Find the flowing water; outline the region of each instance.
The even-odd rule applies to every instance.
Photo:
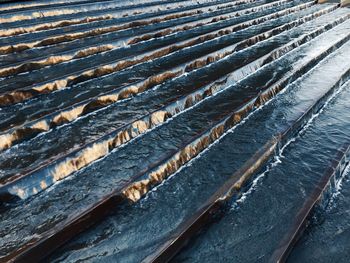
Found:
[[[342,146],[350,141],[350,81],[350,9],[334,3],[321,4],[305,0],[286,0],[156,1],[152,0],[118,1],[53,0],[44,2],[0,3],[0,261],[17,260],[25,263],[27,258],[51,262],[165,262],[271,262],[288,230],[293,228],[298,211],[310,197]],[[324,198],[327,205],[310,210],[308,226],[288,258],[289,262],[346,262],[348,252],[348,226],[347,222],[349,173],[345,169]],[[213,199],[225,201],[218,213],[212,214],[208,223],[202,224],[198,212]],[[241,176],[227,195],[218,197],[218,190],[230,184],[232,175],[236,176],[249,163],[249,176]],[[185,238],[175,253],[163,247],[178,237]],[[180,230],[190,222],[199,229],[194,232],[183,234]],[[273,141],[263,162],[255,157]],[[150,260],[156,254],[165,260]]]

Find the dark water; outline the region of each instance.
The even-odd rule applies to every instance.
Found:
[[[289,144],[268,171],[258,175],[257,179],[245,194],[240,198],[238,203],[233,203],[230,211],[217,223],[207,230],[183,253],[173,261],[201,262],[205,259],[211,262],[217,259],[221,262],[228,262],[233,259],[239,262],[263,262],[268,261],[284,234],[285,230],[291,227],[295,215],[327,167],[330,163],[330,156],[335,155],[339,147],[349,139],[349,120],[341,113],[349,109],[349,83],[346,83],[339,94],[327,104],[321,113],[310,122],[308,127]],[[292,255],[291,262],[295,257],[295,262],[308,262],[312,259],[316,261],[329,262],[330,259],[337,258],[341,259],[344,255],[335,256],[329,252],[339,246],[343,246],[341,240],[329,240],[330,236],[323,233],[323,237],[315,239],[322,244],[327,242],[328,248],[322,255],[316,254],[319,249],[315,244],[315,250],[304,251],[302,243]],[[317,90],[314,84],[318,82],[314,80],[308,85],[303,84],[294,87],[301,93],[303,88]],[[306,256],[300,256],[299,251],[304,252]],[[313,74],[309,77],[318,77],[321,75]],[[326,68],[320,67],[319,74]],[[286,93],[280,97],[289,97]],[[344,247],[342,253],[346,253]]]
[[[321,211],[312,223],[308,232],[304,236],[293,252],[290,257],[289,262],[328,262],[332,260],[339,262],[346,262],[349,257],[348,243],[349,237],[349,189],[349,172],[347,172],[337,190],[335,191],[330,203],[326,210]]]
[[[173,227],[169,227],[180,223],[185,216],[190,214],[193,208],[214,192],[208,186],[218,185],[234,171],[250,153],[263,144],[269,136],[275,132],[277,127],[282,127],[314,101],[315,97],[322,89],[327,90],[334,80],[332,76],[327,79],[318,80],[325,67],[330,71],[336,60],[346,70],[349,65],[343,65],[340,58],[348,47],[344,47],[336,56],[323,64],[308,76],[301,79],[290,87],[274,101],[249,118],[246,122],[228,134],[199,158],[192,162],[177,174],[148,195],[145,200],[140,203],[138,207],[127,213],[117,213],[96,229],[85,235],[66,247],[68,258],[62,257],[57,259],[64,259],[73,262],[81,257],[88,257],[97,256],[102,250],[108,255],[107,260],[137,261],[151,251],[155,245],[162,243]],[[266,180],[272,179],[273,189],[271,185],[265,185],[264,181],[255,186],[258,192],[261,186],[261,194],[268,194],[266,198],[254,198],[255,193],[248,194],[242,205],[249,206],[250,211],[243,212],[240,204],[238,210],[234,209],[215,226],[204,232],[190,249],[179,256],[175,261],[187,260],[200,262],[204,261],[211,262],[218,260],[224,262],[232,259],[252,261],[247,255],[254,256],[273,248],[273,242],[265,243],[266,238],[278,241],[271,231],[275,224],[275,216],[287,218],[294,213],[289,209],[284,209],[287,202],[293,203],[295,210],[303,199],[304,184],[308,183],[309,191],[317,175],[308,182],[299,181],[295,183],[295,174],[302,176],[298,169],[292,168],[293,174],[289,171],[292,167],[288,166],[284,177],[276,174],[276,178],[269,174],[274,172],[275,167],[268,173]],[[328,164],[321,162],[329,157],[330,150],[318,152],[317,148],[313,148],[313,159],[309,160],[304,157],[302,162],[306,165],[306,170],[315,172],[316,167],[320,174]],[[108,234],[108,238],[94,242],[98,236],[102,237],[109,225],[119,229]],[[301,157],[297,151],[295,159],[291,159],[291,166],[300,163]],[[285,228],[285,219],[280,227],[275,233],[282,235]],[[336,146],[328,142],[328,147],[334,147],[333,152],[337,150],[337,146],[342,145],[340,140]],[[118,250],[111,252],[110,244],[116,244]],[[137,250],[130,249],[131,244],[139,244]],[[342,74],[338,67],[333,76]],[[253,254],[253,247],[246,244],[257,243]],[[259,203],[248,202],[249,198],[253,198]],[[261,237],[262,242],[258,243],[257,237]],[[280,200],[282,195],[288,200]],[[145,218],[150,218],[149,222],[144,222]],[[288,196],[284,191],[294,194]],[[296,196],[301,197],[298,204]],[[284,150],[291,148],[294,142]],[[220,232],[214,232],[218,226]],[[248,250],[244,254],[243,246]],[[302,103],[296,98],[303,98]],[[276,214],[283,207],[282,213]],[[288,110],[282,110],[286,105]],[[76,250],[81,245],[83,249]],[[226,217],[229,222],[226,225]],[[310,149],[305,146],[304,150]],[[288,158],[284,155],[283,160]]]
[[[71,215],[79,214],[108,194],[132,181],[146,180],[156,173],[162,174],[163,164],[173,168],[157,185],[150,185],[142,199],[125,202],[111,211],[110,215],[57,250],[46,261],[51,262],[139,262],[163,244],[181,223],[189,218],[220,186],[272,137],[285,130],[313,105],[319,105],[321,111],[307,118],[301,131],[290,138],[282,151],[269,161],[247,186],[230,202],[230,206],[219,220],[207,227],[174,258],[173,262],[267,262],[292,223],[295,215],[341,146],[350,140],[349,90],[350,56],[350,10],[332,4],[316,5],[312,1],[262,1],[222,2],[201,1],[197,5],[190,1],[155,2],[145,1],[96,2],[67,5],[64,10],[73,10],[73,14],[54,14],[50,17],[36,18],[33,10],[50,10],[49,6],[44,8],[14,4],[12,8],[22,8],[21,14],[28,17],[28,27],[38,24],[82,17],[89,14],[113,14],[115,18],[97,22],[83,23],[0,38],[1,47],[14,40],[13,44],[41,40],[71,32],[84,32],[91,29],[199,10],[185,17],[156,22],[112,33],[100,33],[95,36],[50,44],[46,47],[33,47],[17,53],[10,52],[1,56],[1,69],[54,56],[72,55],[78,50],[101,44],[113,44],[111,50],[34,69],[29,67],[23,73],[7,76],[0,82],[0,96],[16,96],[13,92],[32,91],[44,84],[106,65],[112,66],[121,61],[151,55],[158,50],[184,44],[181,48],[122,69],[95,75],[87,80],[78,78],[73,84],[10,102],[0,108],[1,146],[10,138],[13,144],[5,147],[0,153],[1,194],[6,191],[21,200],[3,206],[0,215],[0,256],[5,256],[70,219]],[[289,258],[290,262],[346,262],[347,246],[348,175],[344,176],[341,186],[335,192],[327,209],[318,213]],[[101,96],[120,94],[120,89],[137,84],[145,88],[118,100],[101,103]],[[124,40],[172,27],[176,31],[131,45]],[[180,72],[174,77],[155,80],[151,86],[148,78],[166,72]],[[92,101],[99,102],[98,107],[86,112],[74,113]],[[69,111],[63,123],[54,128],[55,117]],[[126,136],[120,144],[110,146],[119,131]],[[0,28],[18,28],[20,22],[11,21]],[[190,63],[207,61],[194,70],[188,70]],[[129,16],[122,15],[140,9],[140,5],[145,5],[140,14]],[[0,18],[7,19],[15,15],[7,10]],[[168,118],[154,120],[156,114],[165,113]],[[215,127],[221,130],[216,136],[211,133]],[[215,21],[211,19],[227,15],[225,19]],[[60,5],[60,0],[46,3]],[[234,123],[226,121],[236,115]],[[326,94],[333,87],[335,94]],[[256,107],[247,107],[252,100]],[[342,78],[341,87],[335,85]]]

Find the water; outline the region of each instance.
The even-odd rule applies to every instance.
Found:
[[[113,216],[100,226],[64,248],[69,251],[57,260],[65,259],[73,262],[78,259],[95,256],[102,251],[108,251],[104,257],[110,254],[105,260],[112,260],[121,259],[126,262],[138,261],[154,249],[154,243],[161,244],[169,233],[169,225],[178,225],[187,213],[187,218],[195,206],[200,204],[212,194],[215,188],[213,185],[218,185],[234,171],[250,154],[265,142],[267,137],[275,132],[276,126],[281,127],[302,111],[300,107],[307,107],[313,100],[320,87],[312,84],[318,79],[325,66],[316,70],[307,84],[308,76],[300,80],[274,101],[251,117],[243,124],[227,135],[217,144],[208,150],[202,157],[197,159],[151,193],[140,204],[136,210],[142,210],[137,213],[133,212],[124,213]],[[273,221],[272,215],[277,215],[273,209],[269,214],[266,206],[270,206],[274,203],[256,198],[265,205],[250,204],[248,196],[244,203],[253,209],[249,214],[239,212],[239,218],[228,215],[236,223],[225,224],[221,230],[228,234],[228,229],[235,230],[230,234],[224,235],[216,232],[212,234],[204,232],[205,237],[221,238],[215,242],[210,238],[204,240],[199,238],[198,243],[204,246],[196,246],[190,251],[195,255],[191,257],[186,254],[181,259],[195,260],[202,261],[210,255],[211,244],[214,251],[211,260],[225,261],[225,251],[227,251],[227,259],[232,258],[233,247],[227,247],[227,242],[238,242],[231,245],[235,247],[238,243],[244,246],[257,238],[246,233],[252,233],[250,225],[257,228],[261,225],[255,220],[264,214],[270,221],[261,222],[265,229],[269,227]],[[118,229],[128,228],[111,234],[109,237],[91,245],[89,244],[98,236],[102,236],[101,231],[108,225],[118,225]],[[269,198],[281,199],[267,185],[261,193],[270,193]],[[290,183],[283,187],[284,181],[281,177],[281,182],[276,185],[277,189],[285,190],[294,185]],[[134,244],[139,241],[138,252],[128,253],[130,248],[127,244]],[[123,244],[124,249],[118,247],[119,251],[111,252],[111,244],[119,244]],[[333,80],[329,77],[329,82],[322,85],[324,89],[328,89]],[[231,239],[241,231],[244,242],[240,239]],[[309,170],[319,166],[319,161],[313,167],[305,160]],[[304,98],[302,105],[295,99],[298,95]],[[291,104],[288,111],[279,111],[285,107],[287,102]],[[152,219],[145,223],[145,218],[159,218],[162,213],[161,221]],[[328,69],[332,66],[338,57],[328,62]],[[273,116],[271,111],[284,115]],[[76,246],[83,246],[83,249],[75,250]],[[262,205],[261,212],[255,210]],[[321,157],[317,152],[316,159]],[[248,246],[248,254],[252,247]],[[340,57],[344,53],[339,51]],[[245,253],[239,260],[243,260]],[[243,250],[240,246],[237,251]],[[287,157],[285,152],[283,160]],[[300,88],[301,83],[306,83]],[[131,253],[134,258],[129,258]],[[258,133],[256,127],[260,127]],[[226,155],[220,155],[223,151]],[[283,230],[277,233],[283,234]],[[217,242],[223,246],[221,250],[220,246]],[[243,226],[237,223],[242,222]],[[327,158],[327,153],[323,157]],[[260,184],[256,189],[260,189]],[[286,215],[288,211],[283,211]],[[298,183],[297,188],[301,187]],[[165,208],[168,212],[164,213]],[[265,234],[269,236],[270,232]]]
[[[135,7],[122,9],[107,1],[103,6],[113,8],[115,22],[120,24],[139,19],[148,19],[156,5],[160,8],[151,18],[199,10],[206,12],[129,29],[133,37],[171,27],[196,26],[140,42],[120,49],[111,37],[102,43],[113,43],[113,49],[76,59],[72,58],[36,69],[24,68],[22,73],[8,76],[0,83],[1,97],[14,91],[30,90],[44,82],[52,82],[68,73],[75,76],[78,71],[129,58],[140,58],[167,47],[188,43],[183,47],[124,68],[96,74],[89,79],[79,79],[71,85],[21,98],[18,102],[9,100],[0,110],[2,135],[12,135],[18,131],[15,139],[0,152],[1,197],[4,202],[0,214],[0,257],[13,256],[16,250],[59,229],[116,189],[125,201],[110,210],[108,216],[58,249],[45,260],[52,262],[100,261],[105,262],[138,262],[157,250],[174,232],[179,225],[190,218],[199,207],[239,168],[272,137],[285,130],[312,105],[323,108],[318,114],[306,117],[303,131],[293,135],[281,153],[263,167],[250,183],[242,189],[240,195],[234,197],[219,220],[209,226],[172,260],[195,262],[264,262],[269,259],[292,222],[293,217],[328,165],[339,147],[348,140],[348,119],[349,83],[342,84],[349,76],[349,9],[339,9],[334,4],[316,5],[309,1],[245,1],[229,7],[230,1],[222,1],[220,6],[202,0],[198,6],[188,1],[160,4],[141,2],[146,6],[139,15],[121,17]],[[328,219],[325,232],[314,226],[293,251],[290,261],[315,261],[325,256],[316,250],[319,245],[312,235],[326,238],[340,217],[333,210],[347,205],[343,190],[348,181],[346,176],[328,210],[321,214]],[[43,50],[41,57],[70,54],[93,44],[110,34],[100,33],[94,37],[57,44],[53,43],[43,48],[30,48],[21,52],[4,55],[2,67],[35,59],[35,54]],[[39,20],[31,13],[35,6],[20,11],[30,20],[28,26],[71,18],[82,18],[81,14],[107,14],[99,2],[61,10],[76,10],[76,14],[56,14]],[[39,30],[29,34],[18,33],[1,41],[6,46],[6,39],[15,39],[19,42],[62,35],[64,27]],[[321,244],[336,254],[340,261],[345,258],[339,239]],[[67,26],[68,32],[91,30],[88,23]],[[122,99],[114,99],[121,88],[137,84],[138,92],[124,91]],[[9,11],[1,19],[15,19],[6,26],[16,29],[19,23]],[[91,23],[96,29],[113,22],[108,20]],[[240,15],[212,22],[212,16],[233,15]],[[5,200],[5,192],[17,198],[16,202]],[[346,225],[337,230],[344,240]],[[66,118],[60,123],[53,125],[60,114]],[[123,4],[140,6],[139,0]],[[162,79],[166,72],[180,72]],[[88,111],[81,111],[81,105],[90,107]],[[189,70],[189,64],[196,65],[194,70]],[[335,86],[340,78],[342,87]],[[332,88],[336,93],[326,93]]]

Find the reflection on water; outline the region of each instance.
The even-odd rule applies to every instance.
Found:
[[[166,242],[177,227],[191,216],[237,170],[268,141],[287,130],[293,130],[278,146],[285,146],[277,161],[264,167],[259,179],[242,186],[243,199],[235,196],[232,201],[233,209],[225,210],[221,219],[205,228],[174,260],[191,262],[266,261],[271,255],[302,202],[311,190],[341,144],[349,140],[349,84],[343,84],[349,77],[350,9],[340,9],[336,4],[317,5],[314,1],[286,0],[199,1],[196,5],[191,1],[176,0],[165,2],[139,0],[116,3],[112,1],[71,1],[51,0],[46,3],[11,4],[2,7],[0,34],[1,38],[0,87],[0,204],[0,257],[12,258],[18,249],[37,245],[37,241],[70,224],[73,217],[98,210],[99,204],[113,193],[124,201],[107,212],[111,214],[79,235],[77,230],[72,239],[46,260],[51,262],[102,261],[139,262]],[[313,226],[292,254],[290,261],[306,260],[312,262],[336,253],[339,260],[343,259],[341,238],[345,239],[347,199],[344,179],[343,186],[332,200],[332,208],[320,214],[327,224]],[[331,235],[333,241],[322,243],[323,251],[313,253],[320,245],[313,236],[325,239]],[[95,220],[92,212],[88,217],[92,224]],[[297,136],[294,129],[303,128]],[[78,222],[74,231],[83,226]],[[336,214],[340,206],[343,214]],[[322,255],[328,249],[331,253]]]

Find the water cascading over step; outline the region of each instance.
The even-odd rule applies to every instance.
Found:
[[[120,262],[167,262],[173,260],[196,262],[251,262],[258,258],[274,262],[297,258],[297,252],[314,248],[304,244],[295,247],[295,233],[301,233],[310,216],[317,214],[314,204],[321,199],[317,193],[322,182],[343,178],[348,164],[348,150],[342,150],[349,141],[348,86],[349,75],[350,13],[347,1],[281,0],[232,0],[200,1],[176,0],[167,1],[149,0],[116,1],[110,0],[50,0],[44,3],[39,1],[0,3],[0,262],[46,261],[51,262],[103,261]],[[285,220],[286,228],[277,222]]]

